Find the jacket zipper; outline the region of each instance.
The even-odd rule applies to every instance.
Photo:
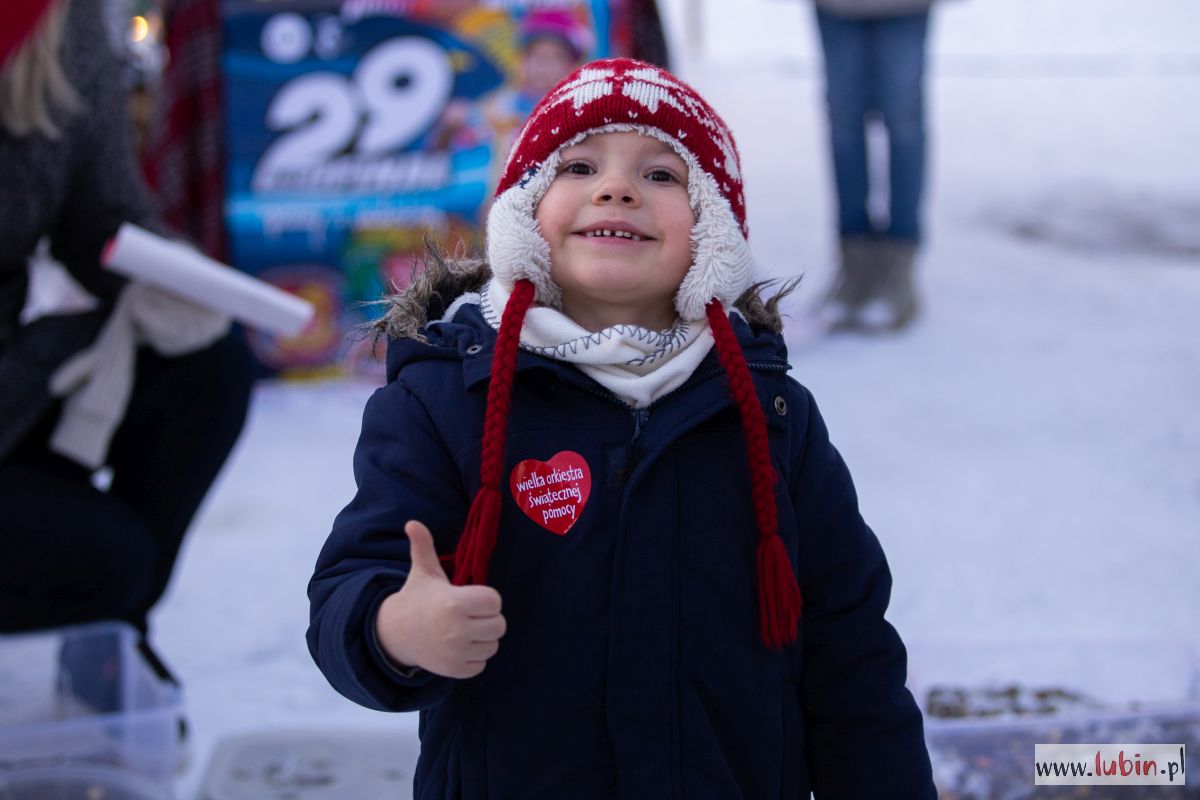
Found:
[[[631,444],[636,442],[649,416],[650,407],[640,409],[633,408],[609,391],[576,384],[571,384],[584,392],[619,406],[630,413],[633,418],[634,430],[631,440]]]
[[[631,440],[631,445],[636,442],[650,414],[650,407],[645,408],[636,408],[632,409],[634,418],[634,431]]]

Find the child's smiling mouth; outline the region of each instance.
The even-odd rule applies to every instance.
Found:
[[[607,221],[588,226],[584,229],[575,232],[575,235],[594,240],[602,240],[606,242],[640,242],[654,239],[640,230],[624,223],[607,222]]]

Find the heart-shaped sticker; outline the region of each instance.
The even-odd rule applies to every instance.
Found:
[[[536,523],[555,534],[564,535],[575,523],[582,513],[590,494],[591,478],[588,464],[580,454],[572,451],[561,451],[547,461],[528,459],[517,464],[511,473],[510,484],[513,496],[521,510]]]

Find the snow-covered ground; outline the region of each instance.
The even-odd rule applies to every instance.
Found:
[[[734,126],[745,162],[753,244],[765,274],[807,276],[790,309],[798,321],[792,341],[796,377],[812,389],[855,476],[865,514],[885,545],[896,577],[891,616],[919,660],[923,641],[996,643],[1145,639],[1200,643],[1200,295],[1200,43],[1200,4],[1187,0],[1134,4],[1112,0],[947,0],[935,21],[930,89],[933,148],[928,243],[919,272],[926,312],[912,332],[890,339],[851,337],[809,342],[801,334],[803,313],[830,281],[834,242],[816,43],[806,4],[781,0],[704,3],[702,49],[689,50],[684,32],[686,0],[662,3],[686,74]],[[278,727],[372,729],[415,737],[416,717],[383,715],[358,708],[330,690],[305,651],[306,582],[332,518],[353,492],[349,466],[367,383],[262,384],[245,435],[188,540],[174,582],[152,620],[160,649],[186,681],[194,752],[179,787],[182,800],[193,800],[215,743],[229,735]]]

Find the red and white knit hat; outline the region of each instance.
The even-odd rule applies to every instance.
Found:
[[[693,263],[675,296],[678,315],[687,321],[707,318],[719,360],[728,377],[730,389],[741,416],[746,443],[757,529],[757,596],[763,644],[775,650],[796,638],[802,599],[785,546],[778,534],[774,487],[779,479],[771,462],[764,412],[726,310],[751,286],[753,266],[748,243],[740,160],[729,128],[695,90],[661,68],[631,59],[618,58],[591,62],[574,71],[538,103],[518,135],[506,163],[487,222],[487,255],[495,280],[512,292],[499,327],[488,391],[481,462],[481,487],[473,502],[454,556],[454,583],[483,583],[499,531],[506,433],[519,340],[525,314],[532,303],[559,308],[562,294],[551,278],[550,249],[533,214],[557,173],[561,151],[590,135],[629,130],[661,140],[678,153],[688,166],[688,190],[695,221],[692,231]]]
[[[684,320],[703,319],[706,305],[713,297],[730,307],[752,283],[753,262],[748,243],[740,159],[729,127],[695,90],[663,69],[631,59],[617,58],[591,62],[574,71],[540,101],[518,134],[503,171],[487,224],[487,256],[495,277],[509,290],[519,278],[529,279],[537,288],[536,302],[556,309],[561,303],[560,291],[550,278],[550,250],[534,218],[534,210],[557,173],[561,151],[588,136],[604,132],[633,131],[662,140],[676,152],[688,165],[688,191],[696,222],[692,232],[694,261],[676,296],[676,310]]]

